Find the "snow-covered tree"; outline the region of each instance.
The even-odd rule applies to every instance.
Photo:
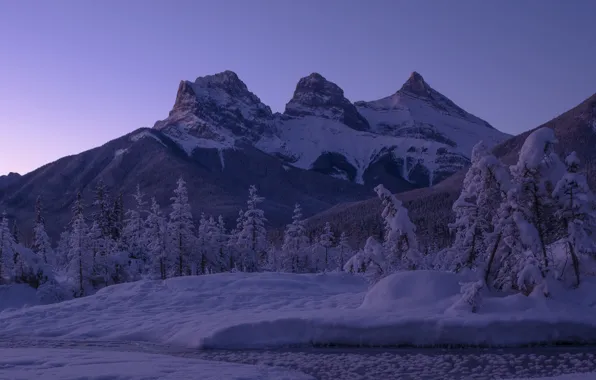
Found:
[[[554,186],[564,173],[564,166],[554,149],[557,140],[552,130],[548,128],[542,128],[535,131],[528,136],[521,149],[518,162],[510,168],[515,191],[512,199],[515,209],[514,218],[521,231],[521,237],[525,247],[533,253],[544,277],[550,269],[549,259],[547,249],[549,229],[553,223],[553,204],[552,193]]]
[[[16,252],[15,248],[16,244],[10,229],[8,219],[5,212],[3,214],[0,223],[0,284],[9,281],[13,275],[14,263],[14,259]]]
[[[21,238],[21,232],[16,219],[12,221],[13,222],[11,230],[12,236],[13,234],[13,239],[16,244],[20,244],[22,239]]]
[[[340,236],[337,248],[338,253],[337,256],[337,264],[339,269],[343,271],[347,260],[350,256],[352,249],[350,246],[346,232],[342,232]]]
[[[122,230],[123,232],[125,214],[124,209],[124,204],[123,195],[121,191],[114,201],[112,206],[110,215],[111,225],[111,237],[114,242],[119,242],[122,236]]]
[[[585,176],[579,172],[580,161],[574,151],[566,158],[565,163],[567,168],[566,172],[557,183],[553,192],[553,196],[558,206],[556,215],[562,222],[566,233],[563,234],[567,252],[571,261],[575,277],[575,286],[580,284],[580,263],[587,257],[595,258],[596,248],[596,238],[593,234],[592,227],[596,218],[596,213],[593,206],[595,198],[587,183]]]
[[[303,219],[300,205],[296,203],[293,213],[292,222],[286,226],[283,244],[281,248],[281,260],[280,264],[282,270],[295,273],[310,271],[308,257],[306,253],[309,244]]]
[[[134,208],[127,210],[125,214],[124,225],[122,233],[122,238],[123,246],[129,254],[131,258],[140,260],[143,264],[147,263],[148,259],[145,244],[143,240],[145,225],[144,215],[146,212],[146,202],[144,199],[144,193],[140,190],[140,186],[137,185],[136,190],[133,196],[135,203]]]
[[[416,235],[416,228],[409,218],[408,211],[396,197],[381,184],[374,189],[381,200],[384,208],[381,215],[384,221],[385,235],[384,247],[386,251],[387,260],[387,264],[392,268],[388,271],[403,269],[415,269],[420,266],[421,255],[418,249],[418,243]]]
[[[207,273],[207,269],[208,263],[207,256],[210,249],[209,245],[210,241],[210,228],[208,219],[205,213],[201,213],[198,225],[197,242],[197,248],[195,251],[198,257],[193,257],[193,267],[195,268],[194,272],[197,274],[203,274]]]
[[[452,208],[456,217],[455,221],[448,226],[455,234],[455,240],[452,247],[443,251],[438,258],[438,267],[445,269],[458,271],[465,267],[472,269],[485,262],[485,255],[488,245],[489,236],[494,231],[492,220],[509,187],[510,180],[508,171],[498,159],[490,153],[484,143],[480,142],[474,148],[472,152],[472,164],[465,176],[460,196],[455,202]]]
[[[75,291],[75,296],[81,297],[88,294],[90,286],[90,278],[93,264],[91,255],[89,254],[88,233],[87,226],[83,214],[83,210],[81,193],[79,192],[73,208],[73,216],[71,226],[69,249],[68,256],[68,272],[74,283]]]
[[[151,270],[150,273],[161,279],[166,279],[169,271],[176,258],[171,255],[167,244],[168,232],[166,218],[164,217],[160,207],[155,198],[152,198],[150,211],[147,217],[143,240],[149,253]]]
[[[239,234],[239,244],[241,248],[241,256],[240,258],[241,266],[244,271],[253,272],[258,270],[259,262],[265,261],[267,248],[266,230],[264,226],[266,220],[263,210],[259,208],[259,204],[265,199],[258,195],[256,186],[252,185],[249,189],[249,197],[247,203],[247,209],[244,214],[244,218],[241,232]]]
[[[45,220],[43,214],[43,206],[41,198],[42,197],[37,197],[35,208],[36,216],[33,232],[33,243],[32,248],[36,255],[38,255],[44,263],[54,265],[54,252],[52,248],[49,236],[47,234],[45,227]]]
[[[216,249],[216,251],[219,257],[220,268],[219,271],[222,272],[232,269],[229,265],[230,261],[228,245],[228,237],[223,216],[219,215],[216,228],[212,236],[212,244]]]
[[[239,267],[240,263],[239,262],[241,247],[240,245],[241,239],[240,235],[243,229],[244,221],[244,210],[240,208],[236,222],[236,227],[230,232],[229,237],[227,244],[228,252],[228,259],[229,261],[228,266],[229,270],[233,270],[240,269]]]
[[[95,190],[95,198],[93,202],[94,211],[92,212],[91,221],[97,223],[102,233],[102,237],[106,237],[111,236],[112,232],[112,214],[111,203],[108,191],[103,180],[100,179],[96,185]]]
[[[345,272],[354,273],[359,273],[365,275],[371,282],[375,282],[390,273],[391,268],[387,266],[386,249],[375,237],[369,237],[363,249],[359,251],[348,260],[343,268]]]
[[[168,244],[175,257],[175,264],[173,270],[175,276],[191,275],[191,255],[195,242],[193,220],[187,192],[186,183],[181,177],[177,183],[177,187],[174,191],[174,195],[171,199],[172,203],[172,209],[168,225]]]
[[[318,269],[325,271],[329,269],[329,259],[330,249],[334,246],[335,237],[329,222],[327,222],[324,227],[323,231],[319,237],[316,245],[315,246],[315,250],[317,254],[317,261],[319,262]]]

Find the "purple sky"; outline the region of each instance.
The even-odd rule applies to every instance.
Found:
[[[140,127],[151,127],[156,120],[165,118],[174,101],[179,81],[231,69],[274,111],[282,111],[299,78],[316,70],[342,87],[350,100],[374,100],[397,91],[413,70],[419,71],[429,83],[466,110],[513,134],[534,127],[569,109],[596,92],[596,50],[594,46],[595,0],[454,0],[450,1],[430,0],[215,0],[211,1],[89,0],[0,0],[0,174],[12,171],[24,173],[66,155],[92,148]]]

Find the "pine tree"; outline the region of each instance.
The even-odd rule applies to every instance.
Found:
[[[49,237],[46,232],[45,227],[45,220],[43,216],[43,207],[41,197],[38,197],[36,201],[35,211],[36,215],[33,233],[33,250],[43,263],[54,265],[54,254]]]
[[[71,224],[70,242],[69,247],[68,262],[69,260],[68,268],[70,275],[75,282],[76,290],[74,295],[80,297],[86,295],[88,291],[89,285],[92,262],[88,249],[88,235],[87,226],[83,214],[82,197],[80,191],[73,207],[73,216]]]
[[[111,207],[109,194],[103,180],[100,179],[97,184],[95,190],[95,198],[93,204],[95,210],[92,214],[91,221],[97,223],[102,232],[102,236],[105,237],[112,236],[112,224]]]
[[[124,225],[124,220],[125,216],[124,207],[123,193],[121,191],[114,201],[109,216],[111,228],[111,237],[114,242],[120,242]]]
[[[144,215],[146,212],[146,203],[144,199],[144,193],[141,192],[139,184],[137,185],[136,190],[133,196],[135,203],[134,208],[127,210],[125,214],[124,225],[122,232],[122,236],[123,246],[129,254],[131,258],[140,260],[145,265],[148,260],[142,239],[143,239],[145,224]]]
[[[199,221],[197,237],[198,257],[194,258],[194,264],[196,268],[196,274],[205,274],[207,269],[207,253],[209,249],[209,229],[208,220],[205,213],[201,213]]]
[[[169,270],[175,259],[169,253],[167,246],[167,241],[168,235],[167,224],[159,205],[153,197],[151,200],[151,208],[146,222],[147,226],[143,239],[149,252],[150,259],[151,263],[152,273],[162,279],[166,279],[168,275]]]
[[[585,176],[579,172],[580,161],[573,151],[565,160],[567,171],[557,183],[553,192],[553,196],[557,204],[558,208],[556,215],[562,222],[564,239],[568,255],[570,257],[575,278],[575,285],[579,287],[581,270],[580,265],[585,257],[593,257],[596,250],[596,244],[591,229],[596,218],[593,206],[595,198],[587,183]]]
[[[223,217],[220,215],[217,222],[216,231],[213,236],[213,241],[216,248],[219,256],[220,270],[222,272],[228,270],[228,265],[230,262],[228,246],[228,236],[226,232],[225,223]]]
[[[240,209],[238,216],[236,220],[236,226],[230,233],[227,245],[228,249],[229,269],[232,270],[241,269],[238,268],[239,264],[240,253],[242,249],[241,246],[241,238],[240,234],[242,233],[244,222],[244,210]]]
[[[306,252],[309,243],[304,224],[301,208],[299,204],[296,204],[293,213],[292,222],[286,226],[283,244],[281,250],[281,266],[283,270],[294,273],[304,272],[309,271],[309,264]]]
[[[393,194],[382,185],[379,185],[374,189],[381,200],[384,207],[381,217],[384,219],[385,235],[384,247],[386,251],[388,269],[387,272],[403,269],[415,269],[420,265],[421,255],[418,249],[418,243],[416,235],[416,228],[409,218],[407,209],[402,204]]]
[[[21,242],[21,233],[17,223],[16,218],[13,222],[11,231],[15,244],[20,244]]]
[[[548,128],[540,128],[528,136],[521,149],[518,162],[510,168],[515,189],[513,200],[515,210],[514,215],[517,224],[521,231],[521,237],[526,248],[531,251],[540,267],[540,271],[543,277],[550,271],[550,266],[547,249],[547,243],[549,231],[549,221],[553,220],[553,205],[552,192],[555,184],[563,174],[563,164],[554,150],[554,145],[557,141],[553,131]]]
[[[239,235],[240,241],[240,246],[242,250],[240,259],[243,271],[253,272],[257,271],[259,263],[265,259],[267,247],[266,232],[264,225],[266,221],[263,210],[259,208],[259,204],[265,199],[258,195],[256,186],[252,185],[249,189],[249,197],[247,203],[247,209],[244,215],[244,219],[241,231]]]
[[[327,222],[324,227],[323,233],[320,236],[318,240],[318,246],[321,247],[324,254],[323,265],[323,269],[324,271],[328,270],[329,266],[329,251],[333,246],[335,238],[333,233],[331,229],[331,226],[329,222]]]
[[[7,282],[12,278],[14,266],[14,258],[16,254],[15,243],[14,239],[9,227],[8,219],[5,212],[3,214],[0,223],[0,284]]]
[[[174,271],[175,276],[191,275],[191,253],[194,246],[194,237],[193,232],[194,228],[190,205],[188,199],[186,184],[184,180],[180,178],[177,183],[177,187],[174,191],[174,195],[171,199],[172,203],[172,209],[168,225],[168,235],[169,247],[175,255],[176,261]]]
[[[343,271],[347,260],[352,250],[349,243],[348,238],[345,232],[342,232],[339,239],[338,248],[337,264],[340,270]]]
[[[461,193],[453,206],[453,210],[456,216],[455,222],[449,225],[450,229],[455,232],[455,240],[452,248],[442,252],[447,257],[441,257],[439,266],[446,269],[458,271],[465,267],[472,269],[476,267],[485,259],[484,255],[486,251],[489,236],[494,230],[492,220],[509,187],[509,175],[506,169],[496,157],[489,153],[485,145],[481,142],[474,147],[472,154],[472,164],[465,176]]]

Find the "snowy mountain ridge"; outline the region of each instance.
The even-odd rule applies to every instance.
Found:
[[[195,148],[215,148],[221,150],[239,148],[246,144],[279,158],[286,164],[362,184],[373,185],[382,181],[395,191],[433,185],[468,165],[473,145],[481,140],[492,146],[510,137],[495,129],[483,120],[463,110],[450,100],[430,87],[418,73],[414,72],[399,91],[390,96],[374,101],[353,103],[346,98],[341,88],[318,73],[313,73],[299,80],[292,98],[287,104],[283,114],[272,112],[231,70],[220,73],[197,78],[194,82],[182,81],[172,110],[167,118],[156,123],[154,127],[171,137],[191,156]]]

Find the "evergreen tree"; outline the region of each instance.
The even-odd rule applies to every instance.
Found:
[[[408,211],[394,195],[382,185],[379,185],[374,189],[381,200],[384,207],[381,215],[384,221],[385,235],[384,247],[386,251],[386,256],[388,268],[387,272],[403,269],[415,269],[420,265],[421,255],[418,249],[418,243],[416,235],[416,228],[409,218]]]
[[[186,184],[184,180],[180,178],[177,183],[177,187],[174,191],[174,195],[171,199],[172,203],[172,209],[168,225],[168,240],[169,246],[176,258],[175,267],[173,271],[175,276],[191,275],[191,253],[194,246],[195,240],[193,233],[194,228],[190,205],[188,199]]]
[[[259,204],[265,199],[258,195],[256,186],[252,185],[249,189],[249,197],[247,203],[247,209],[244,215],[244,219],[241,231],[239,235],[241,251],[241,255],[240,259],[243,271],[253,272],[257,271],[259,263],[265,259],[267,247],[266,232],[264,225],[266,221],[263,210],[259,208]]]
[[[217,222],[216,231],[213,237],[214,244],[217,250],[219,256],[220,270],[222,272],[233,268],[227,268],[230,262],[228,244],[228,236],[226,231],[225,224],[223,217],[220,215]]]
[[[596,216],[593,206],[595,198],[587,183],[585,176],[579,172],[580,161],[574,151],[565,160],[567,171],[557,183],[553,192],[553,196],[557,204],[558,208],[556,215],[562,222],[564,229],[563,234],[567,252],[571,260],[576,286],[580,285],[580,263],[588,257],[594,257],[596,250],[596,244],[591,230]]]
[[[35,208],[36,215],[33,233],[33,245],[32,249],[39,258],[46,264],[54,264],[54,254],[49,237],[46,232],[45,227],[45,220],[43,216],[43,207],[41,197],[37,197]]]
[[[94,211],[91,218],[93,222],[97,223],[102,233],[103,237],[112,237],[112,215],[111,204],[109,194],[103,180],[100,179],[97,184],[95,190],[95,198],[93,202]]]
[[[168,231],[166,220],[155,198],[151,198],[151,208],[147,220],[147,226],[143,240],[146,244],[151,260],[152,274],[162,279],[166,279],[168,275],[169,269],[175,261],[167,247]]]
[[[11,232],[13,236],[13,239],[16,245],[21,243],[21,233],[17,223],[16,218],[13,222]]]
[[[333,246],[335,238],[333,233],[331,229],[331,226],[329,222],[327,222],[324,227],[324,229],[318,240],[318,245],[321,249],[323,253],[322,268],[325,271],[329,269],[329,254],[330,250]]]
[[[342,232],[339,239],[338,248],[337,264],[340,270],[343,271],[347,260],[352,250],[349,243],[348,238],[345,232]]]
[[[127,210],[125,214],[124,225],[122,233],[122,238],[123,246],[129,254],[131,258],[140,260],[145,265],[148,260],[143,240],[145,225],[144,215],[146,212],[146,203],[144,199],[144,193],[141,192],[139,184],[137,185],[136,190],[133,196],[135,203],[134,208]]]
[[[8,220],[6,213],[3,213],[0,223],[0,284],[9,281],[13,277],[14,261],[16,253],[14,238],[10,230]]]
[[[461,193],[453,206],[453,210],[456,216],[456,221],[448,226],[455,232],[455,241],[452,247],[443,252],[439,266],[445,269],[458,271],[465,267],[472,269],[477,267],[480,263],[484,261],[489,241],[489,235],[494,232],[492,220],[509,187],[509,175],[507,170],[495,156],[489,153],[485,145],[481,142],[474,147],[472,154],[472,164],[465,176]]]
[[[284,271],[295,273],[306,272],[310,270],[309,265],[310,265],[306,251],[309,244],[303,219],[301,208],[299,204],[296,204],[293,213],[292,222],[286,226],[283,244],[281,250],[281,266]]]
[[[114,242],[118,242],[121,240],[124,223],[125,214],[124,210],[124,206],[123,195],[121,191],[114,201],[112,207],[111,212],[109,215],[111,230],[110,236]]]
[[[90,273],[92,265],[92,260],[89,254],[88,245],[88,235],[87,226],[83,214],[82,197],[80,191],[73,207],[73,216],[71,224],[70,242],[68,256],[68,270],[71,277],[74,281],[75,289],[75,296],[81,297],[87,294],[89,289]]]
[[[515,209],[514,218],[521,231],[520,235],[526,248],[533,254],[538,265],[543,277],[549,272],[550,266],[547,248],[549,229],[549,222],[556,220],[553,216],[553,205],[552,192],[555,184],[563,174],[563,164],[554,150],[554,145],[557,141],[553,131],[548,128],[541,128],[529,135],[522,146],[517,164],[511,167],[512,181],[515,187],[515,191],[511,200]]]

